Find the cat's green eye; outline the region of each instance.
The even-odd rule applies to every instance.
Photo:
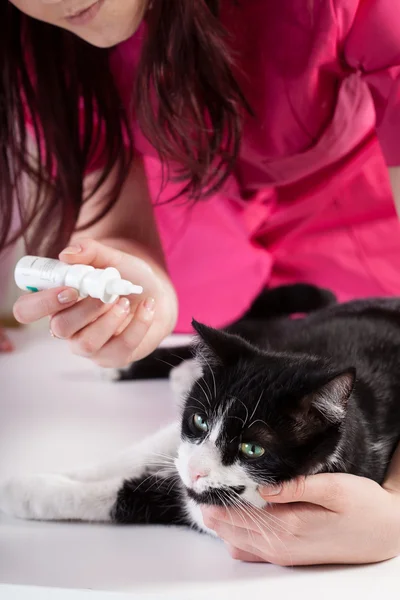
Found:
[[[239,447],[240,452],[247,458],[258,458],[262,456],[265,452],[264,448],[258,445],[251,443],[241,443]]]
[[[201,431],[205,433],[208,431],[208,423],[206,419],[201,415],[196,413],[193,417],[193,423],[196,428]]]

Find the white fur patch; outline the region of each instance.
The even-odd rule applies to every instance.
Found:
[[[95,521],[110,521],[110,512],[115,502],[118,491],[122,483],[121,478],[106,482],[86,483],[80,483],[62,475],[37,475],[28,477],[11,479],[0,485],[0,507],[3,512],[11,516],[25,519],[40,520],[72,520]]]

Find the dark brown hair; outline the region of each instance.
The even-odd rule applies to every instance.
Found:
[[[96,222],[106,214],[117,198],[133,156],[133,147],[128,118],[112,75],[109,63],[110,51],[93,47],[67,32],[23,15],[10,2],[1,0],[0,9],[0,249],[24,234],[28,251],[55,254],[67,243],[75,227],[85,197],[83,187],[84,175],[94,157],[101,158],[105,168],[90,195],[95,192],[116,168],[115,184],[106,205],[96,217]],[[231,55],[219,16],[220,0],[156,0],[147,15],[147,31],[133,94],[135,112],[143,132],[156,149],[165,165],[179,165],[173,173],[182,183],[182,192],[188,199],[197,200],[220,188],[231,171],[239,151],[241,132],[241,115],[245,102],[233,74]],[[12,234],[11,229],[15,205],[21,214],[21,228]],[[35,151],[35,158],[29,150],[31,142]],[[104,144],[100,140],[100,132],[104,132]],[[31,134],[26,121],[31,121]]]

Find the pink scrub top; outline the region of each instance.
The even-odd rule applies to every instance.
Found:
[[[171,276],[179,295],[180,309],[177,331],[188,332],[192,316],[213,326],[222,326],[241,316],[263,287],[302,281],[332,288],[342,301],[357,297],[400,295],[400,230],[388,181],[387,166],[400,165],[400,0],[245,0],[237,5],[231,0],[223,0],[222,20],[231,34],[242,75],[240,84],[256,116],[246,118],[240,156],[235,171],[223,189],[213,197],[194,206],[186,206],[181,202],[156,206],[155,213]],[[113,55],[113,69],[127,106],[144,33],[140,29],[133,37],[116,48]],[[169,183],[160,195],[161,166],[156,152],[143,137],[132,114],[132,124],[136,149],[144,158],[152,200],[171,198],[176,191],[175,183]]]

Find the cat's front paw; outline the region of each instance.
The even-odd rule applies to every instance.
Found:
[[[50,515],[47,504],[55,483],[59,486],[66,478],[62,476],[52,475],[33,475],[31,476],[16,477],[0,482],[0,512],[12,517],[23,519],[38,520],[47,520],[55,515]]]
[[[31,485],[29,481],[30,478],[12,478],[0,482],[0,512],[12,517],[25,518],[29,518],[29,495],[27,492]]]

